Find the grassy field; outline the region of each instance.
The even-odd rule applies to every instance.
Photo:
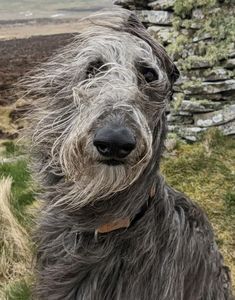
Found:
[[[235,242],[234,238],[235,224],[235,140],[230,138],[221,136],[219,132],[213,130],[207,133],[201,141],[192,145],[177,142],[175,148],[163,158],[162,171],[169,183],[177,189],[183,191],[202,206],[206,211],[215,230],[217,242],[225,258],[226,264],[230,266],[234,284],[235,280]],[[19,148],[12,142],[1,143],[0,151],[0,299],[17,300],[28,300],[31,296],[31,287],[33,283],[32,267],[33,263],[33,246],[30,237],[33,226],[33,219],[35,204],[31,180],[26,161]]]
[[[32,207],[34,204],[34,199],[32,191],[32,185],[30,179],[30,175],[27,169],[27,164],[18,147],[12,142],[6,142],[1,144],[0,175],[0,299],[15,300],[23,300],[30,299],[30,294],[32,279],[33,278],[31,273],[32,267],[33,248],[31,244],[30,237],[31,230],[33,223]]]

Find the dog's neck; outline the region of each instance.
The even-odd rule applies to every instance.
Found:
[[[123,218],[116,219],[110,220],[110,222],[102,225],[97,228],[96,227],[95,233],[96,235],[100,233],[103,234],[120,229],[127,228],[129,227],[138,220],[142,217],[148,208],[151,201],[153,200],[156,193],[156,183],[154,182],[151,187],[149,191],[148,197],[137,213],[133,216],[127,216]]]
[[[111,197],[106,199],[94,201],[93,203],[85,206],[75,211],[71,211],[70,213],[71,223],[75,218],[78,230],[84,232],[94,232],[98,229],[102,229],[101,227],[106,225],[106,229],[102,230],[112,231],[116,227],[127,227],[139,212],[143,209],[152,194],[152,201],[160,199],[163,192],[164,180],[158,171],[158,164],[156,160],[151,162],[143,173],[133,184],[123,191],[115,194]],[[110,224],[117,221],[118,224]]]

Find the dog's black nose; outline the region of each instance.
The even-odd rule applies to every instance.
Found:
[[[93,142],[94,145],[102,156],[109,158],[123,158],[130,154],[132,150],[136,147],[136,141],[134,136],[130,129],[129,129],[125,127],[116,127],[118,128],[110,127],[103,127],[96,132]]]

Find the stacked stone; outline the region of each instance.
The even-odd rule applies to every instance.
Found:
[[[189,24],[184,26],[184,18],[177,15],[175,11],[175,4],[176,0],[159,0],[155,1],[145,0],[119,0],[114,3],[129,9],[134,10],[151,35],[161,43],[166,48],[181,71],[181,77],[175,85],[173,98],[174,100],[171,105],[170,113],[168,117],[170,131],[175,133],[182,138],[191,141],[196,141],[201,133],[212,127],[217,127],[226,135],[235,135],[235,81],[234,77],[235,73],[235,56],[234,41],[230,44],[226,54],[216,62],[197,58],[197,53],[203,43],[204,47],[213,43],[213,37],[207,33],[202,34],[200,30],[203,26],[206,17],[203,10],[199,8],[193,9],[190,16],[185,17],[185,19],[191,20]],[[172,51],[177,45],[177,38],[182,37],[187,41],[183,47],[181,42],[181,48]],[[185,59],[191,58],[191,64],[185,68],[182,67]],[[223,8],[223,4],[219,3],[217,8],[213,8],[217,14]],[[173,23],[180,19],[180,24],[177,29]]]

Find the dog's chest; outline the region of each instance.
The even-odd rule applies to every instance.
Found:
[[[109,243],[104,244],[104,252],[109,254],[100,259],[91,267],[82,281],[78,285],[76,296],[76,300],[152,300],[156,299],[156,295],[162,295],[162,299],[181,299],[181,297],[175,298],[176,289],[181,287],[176,275],[179,271],[173,266],[167,269],[164,263],[164,256],[160,253],[164,253],[165,257],[170,256],[170,248],[168,254],[166,249],[157,249],[158,245],[157,241],[153,239],[152,232],[145,234],[141,234],[131,239],[125,239],[118,243],[114,246],[108,245]],[[174,290],[168,284],[169,275],[175,281]],[[102,250],[98,250],[97,257],[100,255]],[[169,298],[164,298],[164,293]]]
[[[78,289],[76,300],[99,300],[103,299],[124,300],[152,299],[150,296],[154,287],[154,281],[155,281],[153,273],[154,268],[152,260],[145,255],[142,258],[138,257],[137,258],[134,253],[131,255],[121,254],[110,257],[100,261],[87,275],[87,276]]]

